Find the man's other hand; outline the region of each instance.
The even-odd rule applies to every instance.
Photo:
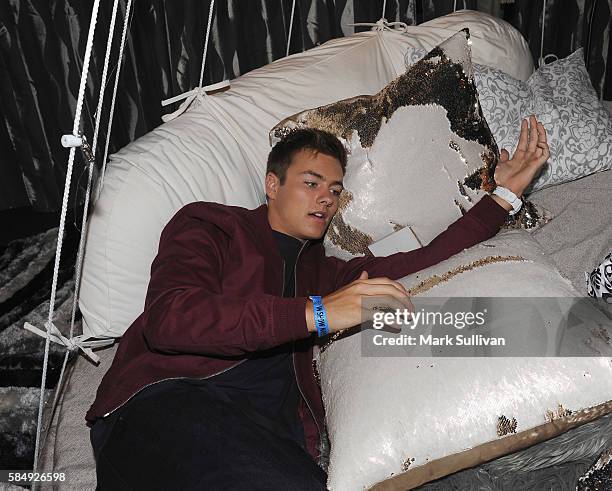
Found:
[[[363,271],[359,278],[336,291],[322,298],[323,305],[326,311],[330,333],[349,328],[358,325],[363,321],[372,318],[373,310],[364,308],[363,301],[369,297],[381,297],[376,306],[401,310],[406,309],[413,313],[414,309],[407,291],[401,283],[384,277],[368,279],[368,272]],[[306,319],[309,332],[316,332],[312,302],[308,300],[306,307]]]
[[[508,152],[505,148],[500,151],[500,158],[494,176],[497,185],[502,186],[510,190],[520,198],[524,191],[541,169],[550,156],[550,152],[547,142],[546,131],[542,123],[538,122],[534,114],[527,119],[522,120],[519,140],[514,154],[511,159]]]

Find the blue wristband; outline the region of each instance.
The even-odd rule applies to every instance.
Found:
[[[317,335],[320,337],[325,336],[329,334],[329,326],[326,311],[324,307],[320,296],[309,296],[309,298],[313,303],[314,319],[317,330]]]

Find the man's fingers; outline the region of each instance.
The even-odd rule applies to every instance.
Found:
[[[505,148],[500,151],[500,160],[502,163],[508,161],[510,157],[509,153]]]
[[[370,278],[360,282],[361,285],[390,285],[395,287],[401,292],[407,295],[408,293],[405,287],[399,282],[390,279],[386,277],[379,277],[377,278]]]
[[[527,120],[523,119],[521,123],[521,128],[519,138],[516,149],[518,151],[526,151],[528,146],[528,125]]]
[[[412,315],[414,308],[407,308],[405,304],[404,304],[394,297],[388,296],[376,300],[376,304],[372,306],[372,308],[366,311],[370,320],[373,320],[373,315],[378,312],[391,313],[393,314],[400,313],[400,318],[399,322],[403,323],[403,316],[405,311],[409,311]],[[393,318],[393,322],[386,324],[401,330],[402,324],[395,324],[396,318],[394,314]],[[411,316],[407,318],[411,320]]]
[[[548,159],[550,155],[550,150],[547,143],[546,131],[542,123],[538,122],[537,125],[538,131],[538,135],[537,148],[535,154],[537,158],[536,165],[539,167],[545,163]]]
[[[397,299],[401,304],[403,308],[413,308],[412,304],[408,295],[402,290],[393,285],[385,284],[369,284],[362,287],[360,294],[363,296],[373,297],[382,296],[388,296]]]
[[[538,142],[541,143],[547,143],[547,136],[546,131],[542,123],[538,121],[537,126],[538,124]]]
[[[529,123],[530,127],[529,131],[529,135],[528,152],[535,152],[538,147],[537,147],[539,140],[539,128],[537,122],[537,120],[533,114],[529,118]]]

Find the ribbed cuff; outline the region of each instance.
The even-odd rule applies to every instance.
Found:
[[[287,342],[308,338],[310,334],[307,327],[305,313],[307,297],[298,297],[296,298],[278,298],[274,300],[272,322],[272,330],[277,345],[283,344]]]

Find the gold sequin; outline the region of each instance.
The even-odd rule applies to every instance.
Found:
[[[402,464],[402,471],[407,471],[412,463],[413,461],[414,463],[415,459],[410,457],[407,457]]]
[[[517,426],[517,422],[515,418],[509,419],[503,415],[498,418],[497,427],[497,435],[500,437],[504,436],[510,433],[516,433]]]
[[[352,194],[345,189],[340,196],[338,210],[331,221],[327,233],[327,237],[330,241],[334,245],[353,254],[357,254],[372,255],[368,248],[373,242],[372,237],[349,225],[343,220],[343,212],[353,198]]]
[[[520,256],[501,256],[489,256],[472,262],[466,265],[459,266],[441,275],[434,275],[422,281],[413,288],[408,289],[408,295],[413,296],[421,294],[437,285],[447,281],[453,277],[465,272],[490,264],[501,262],[521,261],[520,262],[526,261],[526,259]]]
[[[547,410],[545,416],[547,422],[551,422],[558,419],[571,415],[572,411],[564,408],[561,403],[557,405],[557,411]]]
[[[401,230],[407,226],[405,225],[399,224],[395,222],[391,221],[389,222],[393,227],[394,232]]]

